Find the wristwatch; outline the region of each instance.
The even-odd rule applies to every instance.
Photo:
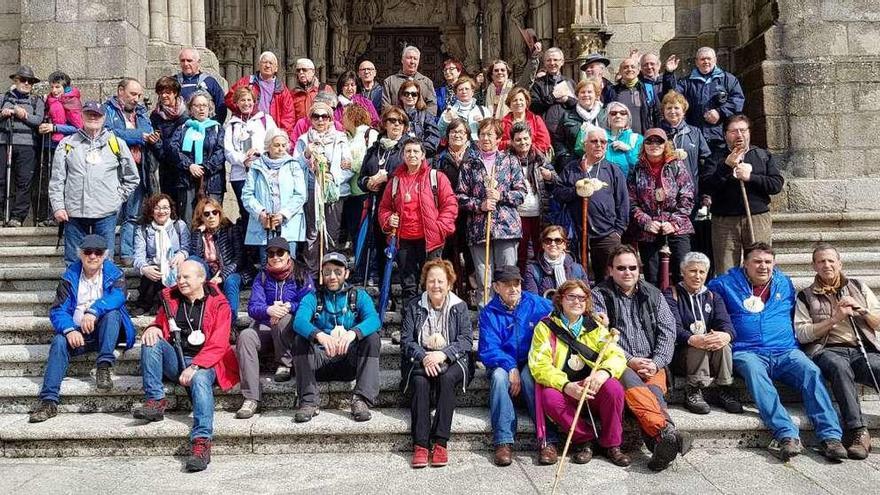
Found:
[[[195,371],[197,371],[201,369],[201,367],[195,364],[191,364],[189,367]]]

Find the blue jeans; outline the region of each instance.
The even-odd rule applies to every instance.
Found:
[[[801,392],[807,414],[815,429],[816,437],[820,440],[841,439],[842,433],[837,414],[823,382],[821,371],[802,351],[795,349],[786,351],[768,352],[735,351],[733,355],[734,371],[744,379],[751,395],[755,402],[762,420],[771,431],[775,439],[780,440],[784,438],[799,438],[799,431],[781,402],[777,391],[773,384],[773,380],[777,380]]]
[[[514,436],[517,429],[517,417],[513,400],[509,392],[509,372],[501,368],[494,368],[489,370],[490,384],[489,403],[494,445],[509,444],[514,444]],[[530,418],[535,422],[535,383],[528,367],[525,363],[519,368],[521,381],[521,390],[519,396],[526,404]],[[556,429],[547,424],[547,444],[554,444],[558,441]]]
[[[98,351],[97,364],[108,363],[112,366],[115,361],[114,350],[118,344],[122,321],[122,316],[120,310],[113,310],[108,312],[97,321],[93,332],[89,334],[83,334],[85,345],[75,349],[71,348],[65,336],[58,334],[54,335],[49,351],[46,368],[44,374],[44,381],[39,396],[42,400],[58,403],[60,399],[60,389],[61,383],[66,374],[71,356],[76,356],[91,352]]]
[[[71,218],[64,224],[64,256],[66,265],[69,266],[78,260],[78,249],[84,237],[89,234],[95,234],[99,235],[105,239],[108,247],[107,254],[107,259],[112,260],[115,249],[115,237],[116,215],[112,215],[102,218],[93,219],[89,218]]]
[[[120,235],[120,256],[123,258],[132,258],[134,255],[134,240],[137,221],[140,216],[144,197],[144,189],[142,183],[137,186],[122,206],[119,213],[119,221],[121,222]]]
[[[154,346],[142,346],[141,359],[144,392],[147,399],[159,400],[163,399],[165,395],[163,383],[163,377],[176,383],[183,369],[179,362],[174,347],[169,343],[160,339]],[[193,425],[190,438],[212,438],[214,411],[214,403],[213,388],[216,378],[215,370],[211,369],[199,369],[193,377],[188,391],[193,407]],[[185,366],[190,366],[191,358],[185,357]]]

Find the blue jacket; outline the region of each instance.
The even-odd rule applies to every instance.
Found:
[[[754,352],[769,351],[773,352],[790,350],[798,348],[793,322],[796,292],[790,279],[781,272],[778,268],[774,268],[770,285],[768,289],[770,296],[762,312],[752,314],[744,308],[743,303],[746,298],[752,295],[752,286],[746,277],[745,270],[740,267],[733,267],[725,274],[713,279],[707,287],[722,297],[736,333],[736,339],[733,343],[733,351],[750,351]]]
[[[274,279],[266,270],[262,270],[253,281],[251,296],[248,302],[248,315],[258,323],[269,326],[270,318],[267,312],[268,307],[272,305],[277,300],[291,304],[291,313],[295,316],[301,301],[308,294],[314,291],[313,282],[306,268],[295,267],[294,271],[288,279],[281,281]],[[301,281],[297,275],[297,272],[301,273]]]
[[[489,369],[500,367],[507,371],[520,366],[527,362],[535,325],[552,311],[552,306],[549,300],[529,292],[524,291],[518,305],[512,310],[505,305],[497,293],[492,299],[480,312],[479,319],[480,338],[478,344],[479,359]]]
[[[126,349],[131,348],[135,342],[136,334],[134,326],[125,306],[126,298],[126,281],[124,273],[109,260],[105,260],[102,267],[103,285],[103,296],[94,302],[86,312],[94,315],[99,319],[110,311],[117,310],[121,311],[126,340]],[[55,333],[63,335],[78,328],[73,319],[74,313],[76,309],[80,277],[82,270],[82,261],[77,261],[68,267],[57,287],[55,299],[49,311],[49,317]]]
[[[707,141],[724,141],[723,126],[727,119],[734,115],[742,112],[745,100],[740,83],[734,75],[716,66],[711,74],[704,75],[695,67],[688,77],[676,81],[674,74],[668,72],[664,74],[664,87],[671,88],[684,95],[689,105],[686,115],[687,123],[700,129]],[[703,117],[706,112],[713,109],[718,111],[721,116],[720,121],[714,125],[707,123]]]
[[[732,325],[724,303],[721,297],[704,286],[702,290],[695,295],[691,295],[681,282],[673,286],[665,289],[663,293],[676,321],[676,345],[686,345],[689,338],[695,334],[690,328],[700,316],[707,327],[707,331],[725,332],[730,335],[732,341],[736,339],[736,333]]]
[[[350,311],[348,304],[348,290],[350,286],[346,284],[339,291],[331,292],[324,288],[316,289],[323,292],[324,306],[319,314],[317,310],[317,298],[315,290],[304,296],[296,312],[293,324],[294,332],[314,343],[318,332],[330,333],[337,324],[342,326],[347,330],[354,330],[360,340],[380,330],[382,324],[372,299],[363,289],[357,288],[355,302],[357,314]]]
[[[180,94],[184,102],[188,101],[190,97],[195,91],[200,89],[209,93],[215,106],[215,114],[212,118],[221,124],[224,124],[227,116],[227,109],[225,103],[225,92],[214,77],[202,72],[189,76],[179,73],[174,76],[181,85]]]
[[[143,138],[143,134],[153,132],[153,126],[148,116],[146,107],[139,103],[135,109],[136,121],[136,128],[128,128],[126,124],[126,119],[116,97],[112,97],[103,104],[105,112],[105,127],[111,130],[130,147],[133,146],[142,146],[146,143]]]
[[[640,151],[644,140],[643,136],[629,129],[622,130],[616,138],[612,135],[611,131],[606,129],[606,136],[608,141],[605,159],[610,162],[619,167],[623,173],[624,177],[628,177],[635,169],[637,165]],[[629,151],[618,151],[611,145],[615,141],[621,141],[631,147]]]
[[[202,178],[204,185],[204,193],[209,194],[223,194],[226,189],[226,177],[224,139],[224,128],[218,125],[206,129],[205,136],[203,143],[203,166],[206,172]],[[176,155],[172,160],[176,163],[179,175],[178,187],[186,189],[196,187],[197,181],[190,173],[189,166],[194,164],[194,152],[183,152],[182,147],[187,129],[186,122],[175,130],[172,140],[172,148]]]
[[[291,158],[279,169],[278,178],[281,193],[280,204],[280,211],[273,213],[281,213],[284,218],[281,228],[281,235],[290,242],[306,240],[304,207],[307,197],[305,174],[299,162]],[[242,192],[242,202],[250,214],[245,237],[245,245],[267,245],[267,232],[258,219],[262,211],[270,212],[272,203],[267,166],[260,160],[255,160],[251,165]]]
[[[139,224],[135,229],[133,266],[140,272],[144,267],[153,265],[157,256],[156,243],[156,232],[151,224]],[[174,256],[180,251],[183,251],[185,257],[189,254],[190,238],[190,232],[185,222],[180,219],[175,220],[170,220],[171,224],[164,228],[168,232]]]

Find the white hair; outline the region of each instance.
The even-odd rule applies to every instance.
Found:
[[[606,132],[603,128],[590,124],[584,128],[584,135],[587,139],[591,134],[595,133],[599,133],[602,137],[606,137]]]
[[[551,47],[545,51],[544,57],[546,58],[547,57],[553,53],[557,53],[563,60],[565,59],[564,52],[558,47]]]
[[[193,58],[195,62],[200,62],[201,58],[201,55],[199,51],[193,47],[185,47],[180,50],[178,54],[178,58],[181,58],[180,57],[184,52],[189,51],[193,53]]]
[[[701,55],[707,54],[711,54],[712,58],[718,58],[714,49],[710,47],[705,46],[699,48],[696,53],[695,57],[700,59]]]
[[[266,133],[266,135],[264,143],[265,149],[269,149],[272,143],[276,138],[280,137],[284,138],[287,148],[290,144],[290,140],[289,136],[285,130],[281,128],[276,127],[269,129]]]
[[[271,51],[265,51],[260,54],[258,61],[261,62],[265,59],[269,59],[273,61],[276,65],[278,64],[278,60],[276,55]]]
[[[213,117],[215,114],[215,104],[211,95],[206,90],[198,89],[192,93],[187,101],[186,106],[188,111],[192,114],[191,110],[194,100],[198,97],[203,97],[207,100],[209,107],[209,117]]]
[[[627,111],[627,123],[625,128],[630,129],[632,121],[632,116],[627,106],[620,102],[616,101],[612,101],[607,104],[605,108],[606,112],[606,116],[610,113],[613,107],[618,107],[622,109]],[[606,117],[606,119],[609,123],[609,129],[610,127],[610,117]]]
[[[680,270],[683,272],[689,265],[694,264],[700,264],[704,266],[707,272],[711,265],[710,259],[704,253],[696,251],[692,251],[685,254],[680,263]]]
[[[407,45],[403,50],[400,58],[404,58],[408,52],[413,52],[420,57],[420,50],[416,47],[412,45]]]

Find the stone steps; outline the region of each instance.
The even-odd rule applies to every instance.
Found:
[[[250,454],[295,454],[353,452],[403,452],[411,450],[409,408],[379,408],[373,410],[373,419],[364,423],[354,423],[347,411],[324,409],[310,422],[302,424],[293,423],[291,410],[278,410],[260,414],[248,420],[236,420],[231,412],[217,412],[214,419],[213,455]],[[0,414],[0,445],[6,458],[39,457],[182,455],[188,454],[191,419],[187,414],[168,414],[163,422],[145,423],[124,413],[95,413],[91,414],[64,414],[40,424],[29,424],[24,414]],[[743,415],[734,415],[716,410],[705,416],[696,416],[674,405],[669,412],[677,427],[692,434],[695,449],[765,447],[771,438],[754,409],[749,406]],[[487,407],[470,408],[456,408],[449,447],[451,451],[481,450],[491,450],[491,429]],[[518,450],[534,448],[534,427],[526,415],[520,412],[518,416]],[[880,447],[880,403],[865,404],[865,418],[874,438],[874,448]],[[789,410],[794,422],[802,428],[805,446],[814,442],[812,426],[801,408],[792,406]]]
[[[774,241],[777,233],[810,230],[814,232],[829,232],[837,230],[859,231],[874,230],[880,230],[880,211],[860,211],[855,212],[807,213],[773,213],[773,225]]]

